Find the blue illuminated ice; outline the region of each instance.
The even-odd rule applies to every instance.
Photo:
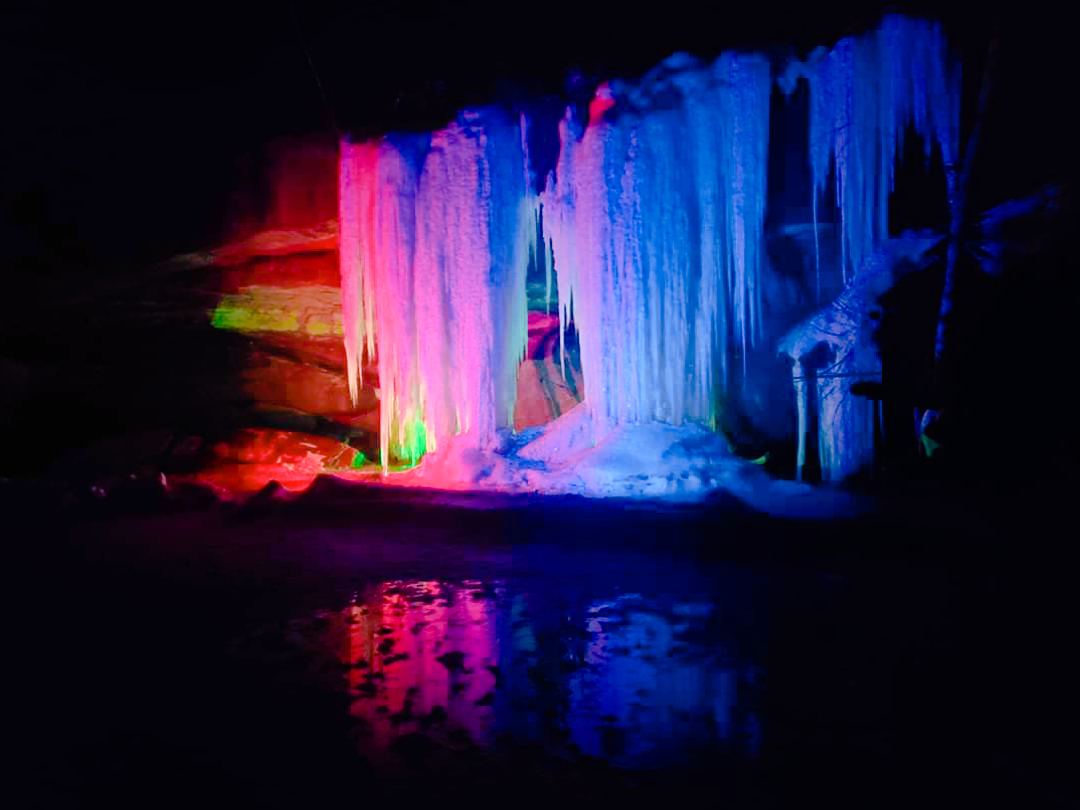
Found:
[[[903,148],[906,130],[910,127],[920,136],[928,162],[936,145],[945,166],[954,165],[957,160],[959,116],[959,69],[950,56],[941,28],[937,24],[900,15],[888,15],[877,30],[842,39],[830,49],[818,48],[797,72],[790,69],[783,77],[790,87],[798,72],[808,78],[810,89],[809,139],[814,211],[827,189],[830,172],[833,179],[833,195],[840,214],[842,233],[842,265],[846,281],[870,257],[876,243],[888,237],[888,195],[894,190],[895,164]]]
[[[938,25],[890,15],[877,30],[841,41],[777,72],[764,54],[728,52],[707,65],[678,53],[641,79],[600,84],[586,114],[569,107],[559,124],[559,150],[553,171],[541,179],[529,155],[530,121],[489,110],[463,112],[443,130],[429,135],[390,136],[367,144],[343,144],[341,169],[341,268],[347,362],[354,398],[362,357],[377,359],[381,392],[381,446],[384,466],[393,451],[411,461],[428,454],[408,478],[424,483],[599,495],[698,497],[726,486],[763,501],[762,472],[739,462],[717,429],[725,392],[746,379],[753,352],[775,345],[787,323],[767,333],[764,286],[770,119],[774,79],[788,95],[805,79],[809,93],[808,148],[814,208],[832,192],[839,217],[842,276],[849,281],[870,270],[889,238],[888,200],[907,128],[920,136],[928,160],[937,152],[947,166],[957,160],[958,80]],[[565,371],[567,330],[572,326],[580,347],[584,402],[543,429],[513,435],[518,368],[527,342],[526,267],[542,249],[548,302],[555,284]],[[841,426],[820,441],[823,467],[840,478],[864,460],[864,428],[856,429],[849,396],[828,389],[818,410]],[[805,435],[809,390],[797,380],[801,436]],[[801,345],[786,347],[799,369],[806,353]],[[860,370],[849,352],[840,371]],[[784,497],[796,503],[801,496],[789,488]],[[801,335],[822,342],[810,326]]]
[[[598,438],[617,426],[654,420],[677,426],[688,422],[716,425],[716,387],[724,383],[733,352],[744,358],[761,333],[761,287],[758,279],[762,260],[771,75],[768,61],[759,55],[726,54],[707,67],[679,54],[637,82],[614,82],[599,89],[585,128],[570,109],[560,128],[562,146],[556,171],[542,197],[557,272],[560,318],[564,327],[572,320],[580,341],[586,403]]]

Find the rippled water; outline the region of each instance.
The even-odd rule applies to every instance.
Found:
[[[589,504],[527,511],[464,511],[411,503],[367,503],[348,515],[195,513],[79,523],[60,553],[36,538],[13,580],[30,621],[15,615],[13,729],[28,806],[154,805],[166,792],[184,807],[216,795],[237,806],[313,807],[373,797],[490,800],[554,786],[565,796],[684,796],[703,789],[727,806],[785,806],[829,796],[830,806],[921,806],[945,783],[953,792],[929,803],[1027,806],[1032,796],[1061,795],[1070,751],[1053,736],[1069,686],[1066,567],[992,565],[977,553],[932,554],[919,565],[853,558],[884,538],[856,526],[827,546],[809,528],[722,512],[716,520],[680,520],[678,515]],[[813,539],[815,555],[795,553]],[[835,563],[823,552],[848,549]],[[950,529],[935,536],[945,550]]]
[[[569,594],[554,581],[520,583],[505,579],[457,581],[400,580],[377,583],[356,594],[349,604],[265,627],[234,644],[234,653],[273,667],[296,666],[307,684],[347,693],[358,745],[367,759],[389,768],[413,756],[427,762],[475,749],[495,756],[524,741],[541,745],[547,753],[571,758],[599,758],[621,768],[679,767],[721,747],[738,756],[753,757],[759,743],[760,723],[754,707],[759,667],[739,653],[733,627],[726,627],[718,603],[684,595],[631,593],[612,588]]]

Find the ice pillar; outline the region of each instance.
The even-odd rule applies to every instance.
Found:
[[[637,84],[615,83],[599,88],[584,132],[570,110],[560,128],[562,146],[556,171],[545,192],[545,224],[551,235],[563,329],[571,316],[580,339],[586,402],[599,435],[617,424],[653,420],[677,424],[690,420],[714,424],[716,376],[725,374],[729,347],[737,346],[744,357],[760,334],[761,290],[758,282],[762,253],[771,77],[767,59],[758,55],[726,54],[704,70],[686,56],[674,56]]]
[[[342,144],[340,183],[342,297],[350,391],[356,391],[362,356],[377,357],[381,403],[380,438],[384,470],[392,454],[411,463],[452,435],[468,434],[477,447],[492,444],[499,428],[512,424],[517,368],[527,342],[525,279],[530,239],[535,239],[535,206],[527,185],[520,129],[492,112],[465,112],[450,126],[429,136],[398,136],[362,144]]]

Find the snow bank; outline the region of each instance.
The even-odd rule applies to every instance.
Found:
[[[456,437],[411,470],[390,474],[381,480],[386,484],[458,491],[498,492],[508,494],[571,495],[600,498],[630,498],[682,503],[702,502],[724,491],[758,511],[780,517],[818,519],[852,516],[863,508],[860,499],[838,490],[773,479],[762,468],[732,455],[723,437],[698,424],[677,426],[656,422],[621,425],[605,432],[597,441],[589,410],[579,406],[545,427],[514,436],[504,435],[503,445],[496,449],[478,449],[464,437]]]

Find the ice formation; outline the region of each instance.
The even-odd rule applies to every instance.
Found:
[[[561,324],[572,320],[580,338],[585,397],[598,437],[617,425],[654,420],[676,425],[691,421],[715,424],[715,385],[723,380],[732,338],[742,358],[760,333],[761,303],[757,279],[763,243],[770,87],[769,61],[757,55],[725,54],[706,69],[684,56],[674,56],[639,83],[615,83],[599,88],[584,132],[570,110],[560,126],[562,150],[543,198],[556,267]]]
[[[519,125],[490,112],[470,112],[432,135],[390,136],[374,142],[342,145],[340,188],[342,301],[350,391],[355,398],[362,357],[377,358],[381,401],[380,427],[381,459],[385,470],[391,455],[412,463],[452,435],[469,434],[477,448],[490,445],[498,428],[512,425],[517,368],[528,340],[524,274],[531,240],[535,238],[535,208],[528,187]]]
[[[790,94],[799,75],[807,77],[810,87],[809,149],[816,240],[818,203],[824,196],[831,173],[841,232],[840,266],[847,288],[833,303],[789,333],[780,346],[792,359],[799,432],[797,470],[804,466],[810,392],[804,358],[817,343],[827,343],[834,353],[833,363],[816,374],[819,457],[823,478],[840,480],[865,465],[873,454],[874,418],[870,403],[856,400],[847,389],[861,377],[876,377],[881,373],[874,358],[859,358],[871,341],[859,332],[865,328],[865,303],[859,289],[889,266],[908,240],[889,241],[889,196],[894,187],[895,170],[909,126],[920,136],[928,163],[936,144],[946,168],[957,161],[959,116],[959,72],[951,61],[940,26],[926,21],[890,14],[876,31],[840,40],[831,50],[817,49],[805,63],[791,63],[781,77],[782,89]],[[815,264],[821,260],[815,249]]]
[[[797,472],[800,478],[806,459],[811,382],[816,392],[817,438],[821,474],[824,480],[841,480],[872,462],[875,424],[874,403],[850,394],[850,385],[860,379],[879,379],[881,372],[880,358],[869,334],[874,325],[869,313],[878,295],[894,283],[901,273],[920,268],[928,261],[928,251],[945,237],[940,234],[921,230],[883,241],[863,264],[842,293],[827,306],[791,329],[780,342],[780,350],[792,359],[798,418]],[[822,343],[832,352],[828,366],[818,369],[807,368],[807,357]]]
[[[391,135],[370,143],[342,145],[340,176],[342,308],[350,390],[355,398],[362,364],[377,359],[381,393],[381,453],[384,470],[391,456],[411,462],[437,447],[495,452],[506,448],[501,429],[512,427],[518,366],[527,343],[526,271],[531,251],[542,250],[548,306],[554,267],[561,337],[572,323],[579,339],[584,391],[580,437],[597,458],[608,435],[630,448],[626,427],[715,428],[720,391],[746,373],[747,357],[765,336],[763,289],[770,105],[773,78],[789,93],[804,76],[810,88],[809,150],[815,207],[833,176],[845,281],[874,266],[875,249],[888,238],[888,197],[907,126],[922,137],[928,159],[936,143],[946,165],[956,162],[959,95],[940,29],[931,23],[890,15],[878,30],[816,51],[806,63],[789,63],[778,78],[763,54],[726,53],[707,66],[685,55],[673,56],[639,81],[613,81],[598,88],[585,120],[570,107],[559,124],[560,151],[542,190],[534,190],[536,168],[529,163],[527,120],[513,121],[494,109],[460,114],[447,128],[429,135]],[[845,443],[854,434],[845,428],[822,444],[823,466],[840,473],[862,456]],[[841,423],[846,421],[846,378],[827,399]],[[800,432],[806,432],[806,385],[799,400]],[[547,450],[532,465],[558,466]],[[797,371],[805,353],[793,352]],[[669,458],[652,452],[650,464]]]
[[[894,185],[894,166],[903,148],[905,132],[910,125],[922,139],[927,161],[937,143],[944,166],[954,165],[957,159],[959,116],[959,72],[948,58],[947,46],[940,25],[899,15],[888,15],[877,30],[840,40],[831,50],[818,49],[801,69],[810,84],[809,138],[815,220],[818,202],[825,193],[832,168],[835,200],[842,226],[842,265],[846,281],[873,252],[875,244],[888,236],[888,201]],[[791,75],[784,74],[790,87]]]

